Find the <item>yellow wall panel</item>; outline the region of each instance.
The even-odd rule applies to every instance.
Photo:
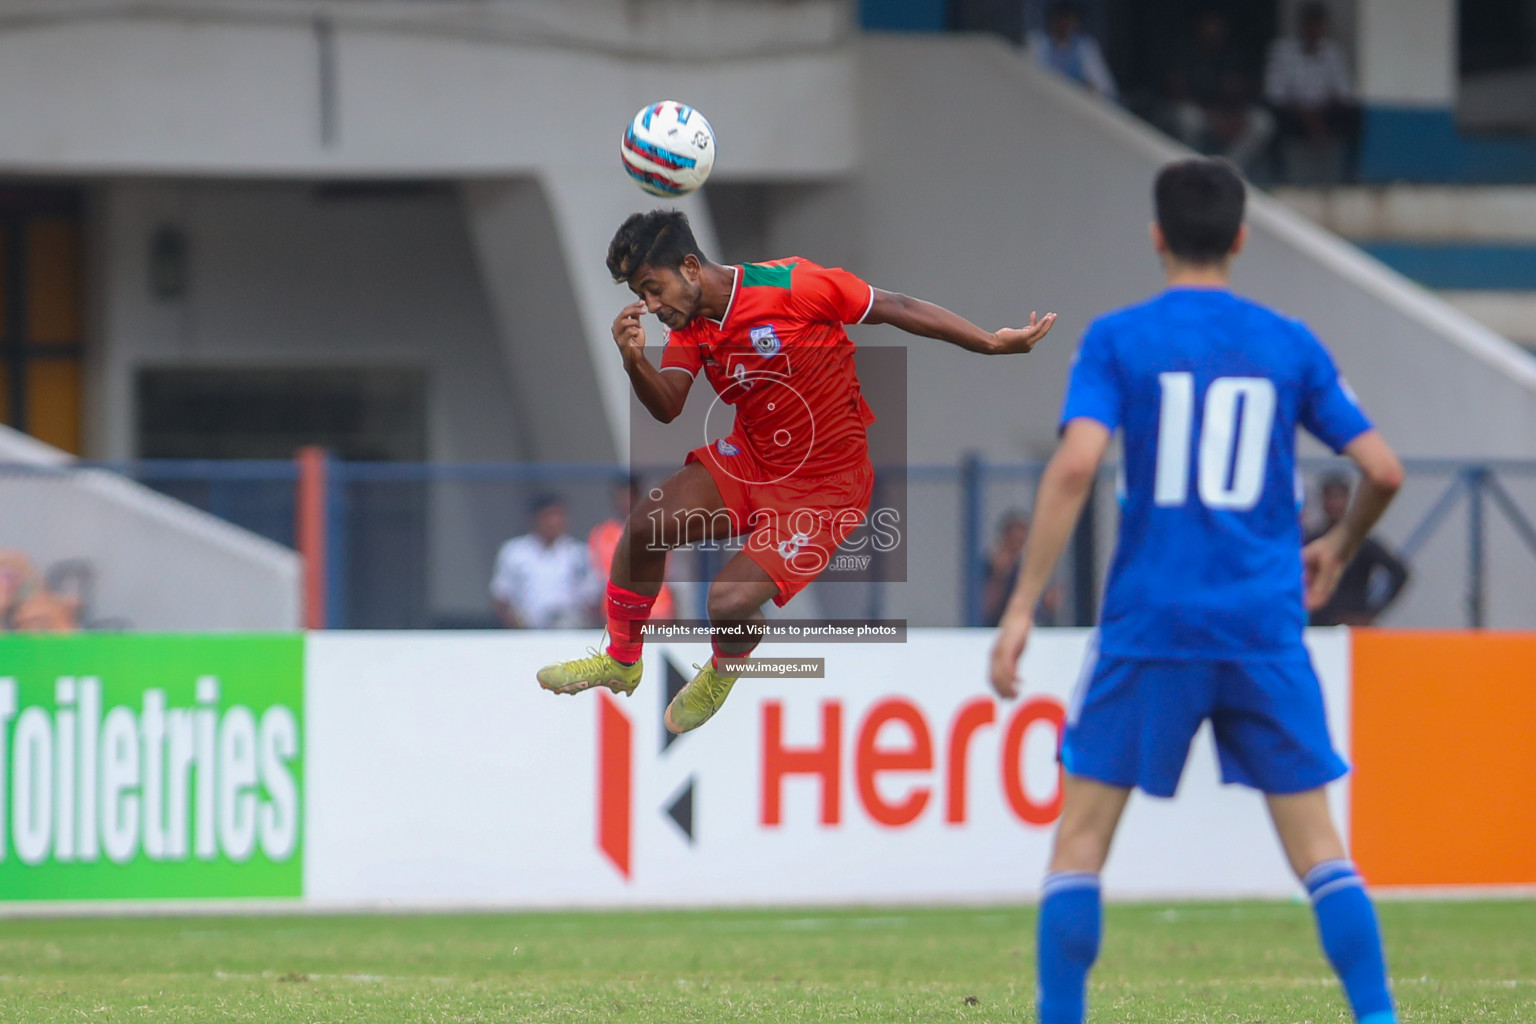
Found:
[[[39,344],[80,342],[83,331],[81,312],[83,291],[80,223],[74,218],[48,217],[33,219],[27,226],[27,315],[29,340]]]
[[[79,362],[73,359],[63,360],[33,359],[28,370],[27,397],[30,434],[40,440],[73,453],[80,453],[80,415],[81,387]]]

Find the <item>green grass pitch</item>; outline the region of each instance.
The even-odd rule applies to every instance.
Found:
[[[304,1022],[667,1022],[1016,1022],[1033,1020],[1033,908],[961,908],[432,915],[0,919],[0,1021]],[[1349,1021],[1349,1014],[1317,947],[1309,911],[1301,903],[1112,904],[1092,995],[1092,1022],[1222,1022],[1240,1024]],[[1404,1024],[1536,1021],[1536,902],[1384,902],[1380,910]]]

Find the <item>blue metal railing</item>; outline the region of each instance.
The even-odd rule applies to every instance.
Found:
[[[607,485],[627,472],[623,467],[602,464],[416,463],[347,462],[333,459],[327,462],[326,620],[333,627],[491,625],[488,598],[465,582],[459,589],[461,610],[449,616],[430,604],[425,592],[440,581],[444,560],[472,575],[483,562],[486,580],[497,543],[524,530],[526,501],[535,491],[559,488],[572,496],[573,522],[594,522],[608,514]],[[1536,461],[1411,459],[1404,463],[1414,488],[1439,479],[1433,499],[1411,503],[1416,515],[1396,522],[1402,559],[1412,563],[1461,511],[1465,513],[1463,614],[1439,624],[1481,627],[1489,620],[1490,527],[1498,520],[1525,553],[1536,555],[1536,505],[1528,485],[1536,479]],[[982,623],[989,527],[1002,505],[1031,506],[1043,463],[990,463],[973,455],[956,464],[900,466],[906,486],[925,495],[930,510],[947,507],[937,537],[952,529],[959,567],[957,593],[920,583],[932,622]],[[143,460],[122,462],[0,467],[0,476],[66,475],[90,468],[117,472],[285,545],[293,545],[298,469],[292,461]],[[1106,544],[1096,544],[1092,522],[1076,540],[1065,577],[1072,594],[1069,621],[1091,619]],[[876,618],[891,604],[886,584],[873,582],[863,603]],[[1348,467],[1341,459],[1307,459],[1301,468],[1310,475]],[[719,563],[719,552],[704,552],[693,570],[706,581]],[[657,467],[644,478],[657,481],[676,467]],[[699,586],[692,610],[702,615],[705,587]],[[1112,469],[1104,470],[1099,491],[1108,495]],[[1099,517],[1098,534],[1107,530],[1108,515]],[[943,488],[953,488],[953,505],[943,494]],[[469,524],[464,536],[453,524]]]

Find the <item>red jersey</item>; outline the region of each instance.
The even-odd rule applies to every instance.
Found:
[[[862,395],[853,357],[854,345],[842,325],[862,322],[872,308],[875,292],[866,282],[841,269],[829,269],[799,258],[732,267],[735,277],[731,298],[720,322],[701,318],[670,334],[662,357],[662,369],[680,369],[696,376],[701,368],[722,401],[735,407],[735,425],[729,437],[716,443],[726,456],[733,445],[747,445],[757,461],[777,475],[803,470],[808,476],[831,473],[868,460],[867,426],[876,419]]]

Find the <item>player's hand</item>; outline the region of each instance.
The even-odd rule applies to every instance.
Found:
[[[1336,589],[1347,562],[1338,539],[1334,533],[1329,532],[1307,544],[1302,552],[1305,587],[1305,607],[1310,611],[1320,608],[1328,601]]]
[[[1028,352],[1049,332],[1057,317],[1056,313],[1048,313],[1043,317],[1039,317],[1032,311],[1029,326],[1025,328],[1004,328],[994,333],[995,344],[994,353],[1005,354]]]
[[[634,360],[644,358],[645,330],[640,318],[647,310],[644,302],[638,301],[625,306],[612,325],[612,335],[625,359],[626,366]]]
[[[1019,695],[1022,685],[1018,670],[1019,662],[1025,650],[1032,625],[1032,616],[1014,616],[1005,612],[991,653],[989,677],[992,688],[1003,699],[1013,699]]]

